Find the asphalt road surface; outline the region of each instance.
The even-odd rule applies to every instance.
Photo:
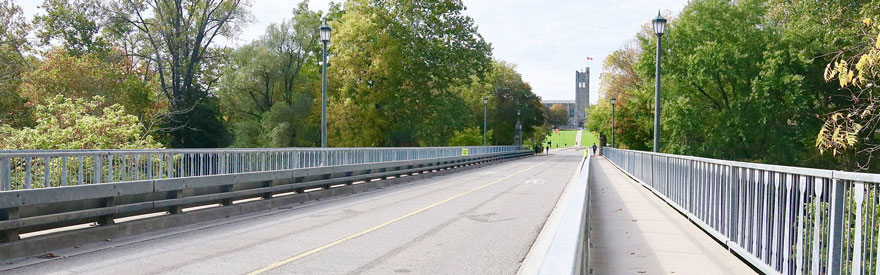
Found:
[[[31,264],[3,271],[18,274],[332,274],[512,274],[516,272],[556,203],[565,185],[574,174],[583,152],[567,149],[554,151],[549,155],[541,155],[433,178],[363,194],[203,224],[56,252],[58,258],[35,261]],[[19,266],[23,263],[12,263],[6,267]]]

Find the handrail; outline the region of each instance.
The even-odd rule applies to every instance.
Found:
[[[228,149],[190,149],[50,150],[0,151],[0,192],[5,191],[90,184],[214,175],[342,165],[425,159],[466,155],[477,155],[518,151],[524,148],[516,146],[472,146],[464,147],[341,148],[250,148]]]
[[[589,269],[588,261],[589,257],[589,210],[590,198],[589,181],[590,161],[592,156],[585,151],[585,157],[578,168],[578,174],[573,178],[544,227],[520,269],[520,274],[589,274]]]
[[[606,157],[619,168],[645,186],[744,259],[763,272],[769,274],[878,274],[880,265],[880,175],[786,166],[760,164],[608,148],[603,148]]]

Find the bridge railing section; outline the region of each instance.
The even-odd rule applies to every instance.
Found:
[[[539,237],[533,245],[518,273],[523,274],[590,274],[589,266],[590,214],[590,201],[591,197],[589,184],[590,168],[590,161],[594,157],[585,150],[585,157],[578,168],[578,174],[573,177],[558,201],[556,207],[544,227]]]
[[[523,148],[515,146],[488,146],[484,147],[431,147],[409,148],[290,148],[250,149],[174,149],[152,150],[56,150],[0,151],[0,191],[32,189],[77,185],[173,178],[306,168],[414,160],[458,156],[465,154],[476,155],[517,151]]]
[[[738,162],[686,156],[604,148],[605,157],[685,215],[735,252],[764,272],[770,274],[879,274],[880,238],[880,175]]]

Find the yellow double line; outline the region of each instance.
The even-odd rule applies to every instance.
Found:
[[[252,275],[260,274],[282,266],[337,245],[349,240],[359,237],[399,221],[423,212],[463,196],[498,183],[502,181],[532,169],[548,161],[548,160],[536,164],[532,166],[489,183],[469,190],[441,201],[417,210],[362,231],[332,242],[278,262],[272,264],[258,270],[253,271],[247,274]]]

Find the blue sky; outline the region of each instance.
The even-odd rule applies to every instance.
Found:
[[[590,101],[595,103],[598,97],[599,79],[602,62],[606,56],[632,38],[642,25],[655,17],[659,9],[666,10],[677,16],[688,0],[562,0],[546,1],[524,0],[463,0],[468,9],[465,13],[474,18],[480,32],[488,42],[492,43],[495,58],[514,63],[526,82],[530,82],[534,92],[544,99],[574,99],[574,71],[590,66]],[[254,0],[251,9],[256,21],[244,29],[239,40],[229,42],[233,44],[243,44],[260,36],[269,24],[278,22],[291,16],[291,10],[300,1]],[[27,17],[38,11],[37,6],[44,0],[16,0],[17,4],[21,5]],[[330,0],[314,0],[310,2],[310,9],[326,10]],[[587,57],[594,58],[588,64]]]

